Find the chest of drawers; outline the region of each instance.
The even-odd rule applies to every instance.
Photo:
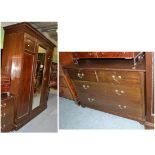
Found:
[[[8,132],[13,130],[14,126],[14,101],[15,99],[13,95],[6,96],[8,95],[6,94],[2,94],[1,97],[1,132]]]
[[[145,69],[142,64],[137,65],[136,69],[133,69],[131,65],[131,60],[125,60],[115,61],[110,59],[103,62],[98,60],[96,62],[90,61],[83,61],[81,64],[69,66],[65,66],[64,68],[71,80],[79,98],[81,105],[106,112],[114,114],[135,120],[136,120],[142,123],[144,122],[145,110],[145,100],[144,95],[145,91],[144,87],[145,83]]]

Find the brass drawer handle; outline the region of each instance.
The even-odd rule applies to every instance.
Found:
[[[117,95],[121,95],[125,93],[124,92],[123,90],[117,90],[116,88],[115,92]]]
[[[84,75],[84,73],[79,73],[77,74],[80,79],[82,79]]]
[[[119,82],[120,79],[122,79],[121,75],[118,75],[117,77],[114,75],[112,75],[113,80],[117,82]]]
[[[84,90],[85,89],[87,89],[91,86],[87,85],[83,85]]]
[[[119,74],[118,78],[121,79],[122,78]]]
[[[122,110],[127,108],[127,106],[118,105],[119,109],[121,109]]]
[[[113,80],[117,82],[119,81],[117,80],[115,75],[112,75]]]
[[[92,98],[88,98],[89,103],[90,102],[94,102],[96,100]]]

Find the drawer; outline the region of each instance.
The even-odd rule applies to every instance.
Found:
[[[66,97],[65,98],[73,100],[72,94],[71,93],[69,89],[65,87],[60,87],[59,90],[60,93],[58,94],[62,97]]]
[[[76,58],[97,58],[97,53],[95,52],[73,52],[73,57]]]
[[[116,99],[119,99],[125,101],[125,102],[131,104],[129,103],[141,104],[143,103],[144,97],[143,91],[141,87],[137,85],[126,86],[124,85],[116,85],[101,83],[92,82],[80,81],[74,80],[72,81],[77,92],[79,96],[85,94],[89,97],[93,96],[94,97],[98,98],[102,98],[102,96],[107,97],[112,97]]]
[[[106,89],[104,89],[104,86],[106,86],[102,83],[100,84],[96,82],[80,81],[76,80],[72,80],[74,86],[76,90],[79,95],[87,94],[89,98],[91,96],[98,98],[100,98],[102,96],[106,96]]]
[[[118,99],[105,96],[102,96],[102,98],[96,98],[93,96],[89,97],[86,95],[84,95],[79,97],[81,105],[89,107],[94,109],[99,110],[110,113],[119,115],[125,117],[129,118],[133,118],[137,120],[143,120],[144,118],[144,108],[142,104],[136,104],[132,103],[128,104],[127,102],[123,102],[123,100]]]
[[[26,34],[24,39],[24,43],[25,49],[31,52],[35,52],[35,44],[36,46],[35,41],[36,43],[35,39],[27,34]]]
[[[124,84],[128,85],[135,84],[141,84],[142,80],[141,82],[141,77],[145,75],[142,75],[145,73],[141,72],[137,72],[131,71],[126,72],[128,71],[108,71],[102,70],[98,70],[96,71],[98,76],[99,82],[106,82],[116,84]]]
[[[79,69],[67,69],[69,75],[71,79],[74,79],[84,81],[93,81],[97,82],[96,75],[94,70]]]

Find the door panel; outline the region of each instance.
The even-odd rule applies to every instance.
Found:
[[[17,100],[18,104],[17,105],[17,111],[16,116],[17,114],[16,121],[20,119],[22,119],[28,116],[30,111],[31,106],[30,102],[31,104],[31,95],[32,79],[33,67],[35,55],[30,53],[24,52],[23,59],[23,67],[21,77],[21,85],[22,87],[20,88],[20,92],[19,96]]]

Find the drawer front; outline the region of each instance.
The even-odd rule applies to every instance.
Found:
[[[143,120],[144,118],[144,106],[143,108],[142,104],[136,104],[132,103],[128,104],[127,102],[123,102],[123,100],[118,99],[110,97],[104,96],[101,97],[103,98],[95,98],[94,96],[82,95],[80,96],[79,97],[80,101],[81,105],[82,105],[95,109],[110,113],[116,114],[122,116],[132,118],[139,120]]]
[[[85,94],[89,97],[94,96],[92,97],[101,98],[102,96],[106,96],[106,89],[104,89],[104,84],[101,83],[101,84],[95,82],[81,81],[76,80],[72,80],[74,86],[78,94],[78,95],[82,96],[81,95]]]
[[[122,100],[122,101],[130,104],[131,103],[140,104],[144,103],[142,102],[143,98],[143,90],[139,87],[141,86],[135,85],[128,86],[122,85],[118,85],[106,84],[102,83],[90,82],[82,81],[72,80],[73,83],[76,90],[79,95],[85,94],[89,96],[90,97],[92,96],[98,98],[102,98],[102,96],[107,97],[114,97],[114,98]]]
[[[97,58],[97,53],[95,52],[73,52],[73,57],[76,58]]]
[[[84,81],[95,81],[96,82],[97,81],[95,71],[93,70],[77,69],[67,69],[68,72],[71,79],[74,79]]]
[[[117,100],[115,98],[115,104],[113,100],[113,99],[108,98],[104,97],[106,98],[103,97],[101,102],[101,98],[100,100],[98,100],[94,98],[80,98],[81,104],[88,107],[103,111],[110,113],[115,114],[126,117],[138,119],[143,120],[144,118],[144,109],[142,105],[136,104],[123,104]]]
[[[25,45],[25,49],[31,52],[35,52],[35,48],[36,42],[34,38],[27,34],[25,34],[24,43]]]
[[[134,84],[139,84],[143,81],[141,81],[141,77],[143,73],[138,72],[134,72],[120,71],[110,71],[98,70],[96,71],[98,76],[99,82],[106,82],[116,84],[124,84],[128,85],[129,83],[129,85]]]

